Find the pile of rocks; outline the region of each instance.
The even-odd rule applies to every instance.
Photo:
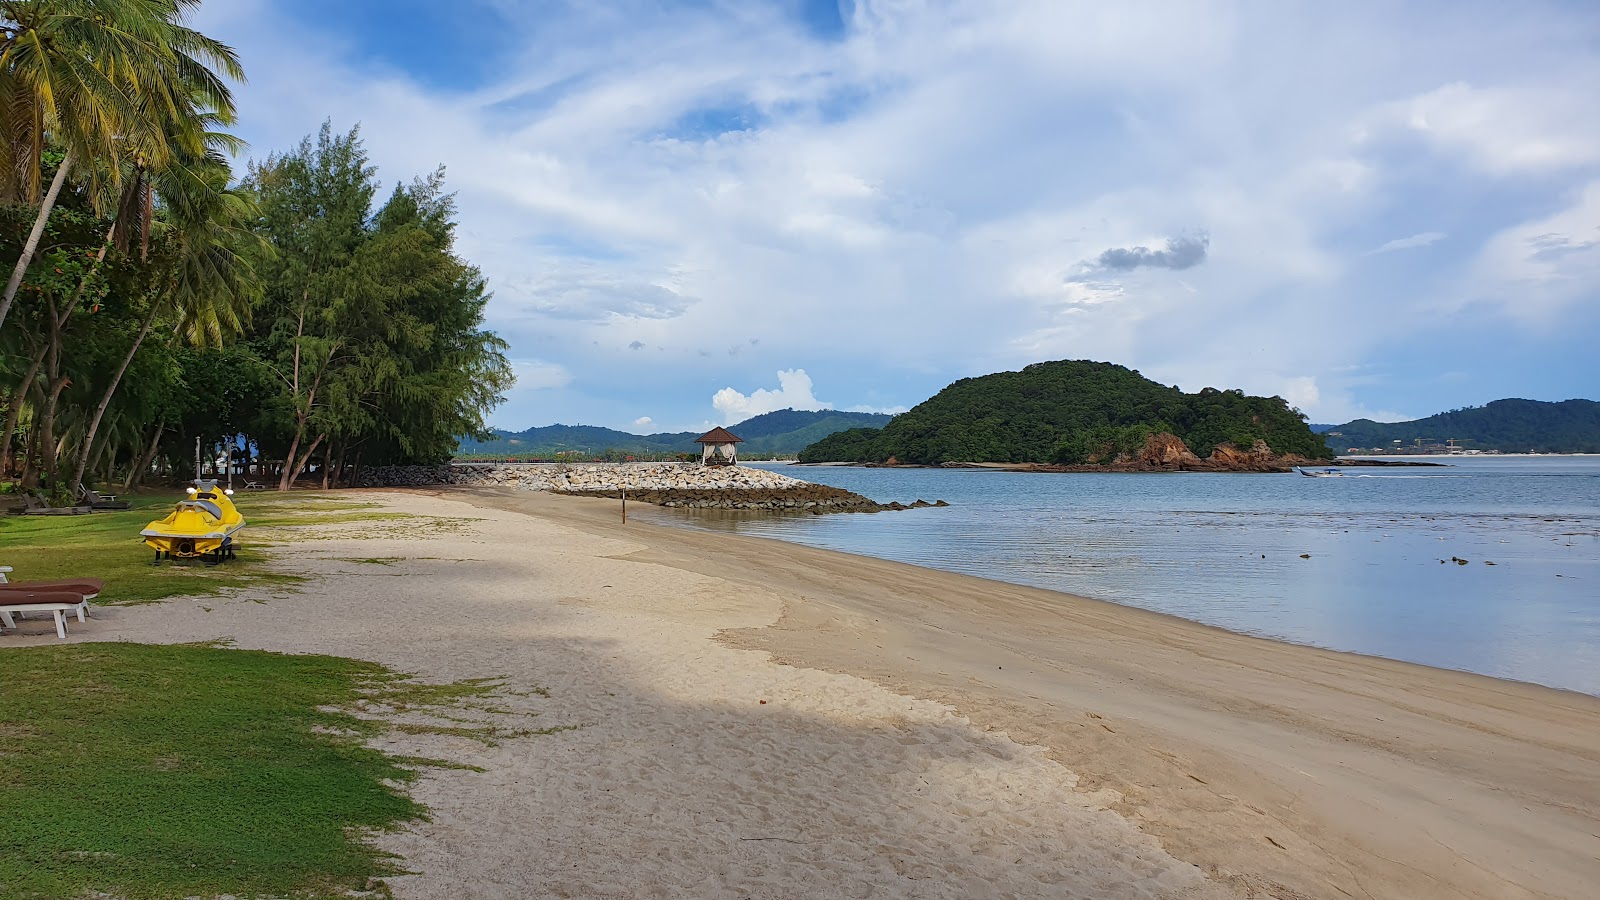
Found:
[[[671,507],[708,509],[787,510],[803,512],[873,512],[949,505],[943,501],[881,504],[849,491],[798,480],[769,470],[741,466],[707,467],[697,463],[545,464],[470,464],[435,466],[378,467],[362,471],[361,486],[485,485],[504,486],[569,495],[617,498],[624,490],[630,499]]]
[[[490,465],[446,465],[382,466],[362,468],[357,478],[356,487],[399,487],[456,484],[477,484],[490,483],[496,466]]]

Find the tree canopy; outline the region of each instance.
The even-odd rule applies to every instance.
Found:
[[[1094,463],[1143,445],[1146,436],[1160,431],[1175,434],[1202,457],[1226,442],[1245,448],[1262,439],[1275,451],[1322,459],[1331,455],[1300,414],[1279,397],[1255,397],[1236,390],[1205,389],[1191,395],[1149,380],[1122,366],[1100,362],[1073,360],[1036,363],[1018,371],[959,380],[878,430],[856,429],[837,433],[806,448],[799,457],[803,462],[882,462],[892,458],[907,464],[941,464],[947,462]]]
[[[67,181],[45,219],[37,258],[19,285],[17,308],[0,334],[0,395],[7,419],[0,437],[0,476],[65,496],[80,484],[120,477],[129,486],[153,469],[188,476],[195,446],[245,439],[258,468],[286,487],[312,464],[334,482],[364,464],[444,462],[462,437],[485,435],[485,417],[512,381],[501,340],[482,326],[489,294],[482,273],[455,253],[455,208],[441,169],[393,188],[380,205],[378,183],[356,130],[340,134],[325,126],[320,134],[250,167],[247,178],[235,180],[225,158],[209,150],[177,153],[184,165],[134,174],[124,183],[147,195],[149,206],[103,203],[88,180]],[[39,207],[17,202],[0,205],[0,252],[15,252],[25,244]],[[45,153],[46,175],[67,159],[59,147]],[[117,240],[132,214],[127,240]]]
[[[1389,449],[1396,440],[1409,448],[1419,442],[1425,445],[1441,445],[1453,439],[1461,448],[1510,452],[1600,453],[1600,402],[1578,399],[1552,403],[1522,399],[1501,399],[1479,407],[1457,409],[1412,421],[1385,424],[1364,418],[1333,427],[1326,436],[1327,443],[1338,453],[1350,448]]]

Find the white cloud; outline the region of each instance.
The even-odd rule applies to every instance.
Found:
[[[1386,107],[1382,118],[1429,141],[1444,150],[1459,153],[1480,168],[1497,173],[1550,170],[1600,162],[1600,123],[1595,122],[1593,92],[1578,93],[1547,87],[1477,87],[1464,82],[1454,82]]]
[[[1417,248],[1429,246],[1445,238],[1446,234],[1439,232],[1423,232],[1403,238],[1393,239],[1369,252],[1374,255],[1400,250]]]
[[[1275,392],[1303,377],[1319,387],[1308,413],[1349,407],[1333,369],[1429,327],[1415,311],[1438,307],[1442,287],[1393,272],[1380,290],[1352,283],[1372,253],[1419,247],[1436,232],[1389,238],[1436,223],[1399,221],[1414,182],[1455,177],[1438,158],[1464,159],[1475,173],[1438,189],[1470,200],[1495,178],[1517,176],[1520,197],[1571,189],[1570,174],[1600,164],[1600,98],[1575,86],[1600,81],[1600,62],[1570,39],[1586,19],[1554,9],[1485,29],[1443,7],[1166,4],[1160,10],[1099,2],[857,0],[843,40],[817,41],[785,13],[786,5],[525,4],[496,0],[516,52],[473,89],[440,89],[402,71],[363,63],[345,34],[327,34],[265,0],[205,4],[197,24],[240,48],[253,80],[239,90],[244,128],[259,155],[288,146],[330,116],[338,129],[360,122],[374,161],[389,183],[446,163],[461,211],[460,251],[482,267],[495,293],[488,317],[520,356],[548,361],[527,383],[564,387],[580,374],[584,406],[562,409],[545,390],[537,414],[626,420],[647,387],[652,411],[670,423],[699,419],[707,390],[802,361],[842,400],[919,403],[928,384],[1058,357],[1097,357],[1163,373],[1167,381]],[[1585,238],[1576,220],[1526,234],[1515,221],[1451,222],[1452,239],[1434,252],[1389,256],[1384,268],[1462,266],[1473,235],[1497,232],[1478,268],[1499,285],[1536,284],[1546,306],[1581,297]],[[1163,253],[1173,235],[1207,234],[1204,262],[1180,272],[1147,265],[1091,274],[1084,269],[1115,247]],[[747,415],[778,391],[720,391],[719,414]],[[885,394],[886,372],[926,374],[907,395]],[[1460,204],[1475,216],[1504,215],[1491,202]],[[1529,244],[1547,232],[1568,243]],[[1318,34],[1313,47],[1284,35]]]
[[[1321,398],[1321,393],[1315,377],[1302,376],[1288,380],[1281,394],[1292,407],[1302,410],[1316,408]]]
[[[731,387],[722,388],[712,397],[712,405],[718,411],[724,425],[734,424],[754,416],[782,409],[815,410],[833,407],[814,396],[812,380],[803,368],[776,372],[780,386],[775,390],[758,389],[747,395]]]
[[[511,359],[511,365],[516,380],[512,390],[522,392],[548,390],[566,387],[573,379],[572,374],[562,365],[538,360],[522,359]]]
[[[633,426],[643,429],[649,428],[655,423],[651,416],[642,416],[633,421]]]
[[[1552,215],[1513,226],[1498,233],[1485,244],[1472,273],[1468,297],[1490,303],[1519,318],[1549,323],[1552,315],[1581,300],[1594,298],[1596,285],[1600,285],[1600,180],[1588,184],[1568,207]]]

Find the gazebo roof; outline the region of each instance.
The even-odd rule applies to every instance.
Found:
[[[719,426],[709,431],[695,440],[695,443],[704,444],[723,444],[742,443],[743,441],[725,428]]]

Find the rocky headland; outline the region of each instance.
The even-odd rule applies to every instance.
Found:
[[[365,470],[360,477],[360,486],[379,487],[444,485],[475,485],[510,487],[565,495],[618,498],[625,492],[629,499],[675,508],[784,511],[815,513],[838,512],[876,512],[949,505],[945,501],[884,504],[846,490],[807,482],[764,469],[740,466],[708,467],[693,463],[551,464],[470,464],[427,466],[388,466]]]

